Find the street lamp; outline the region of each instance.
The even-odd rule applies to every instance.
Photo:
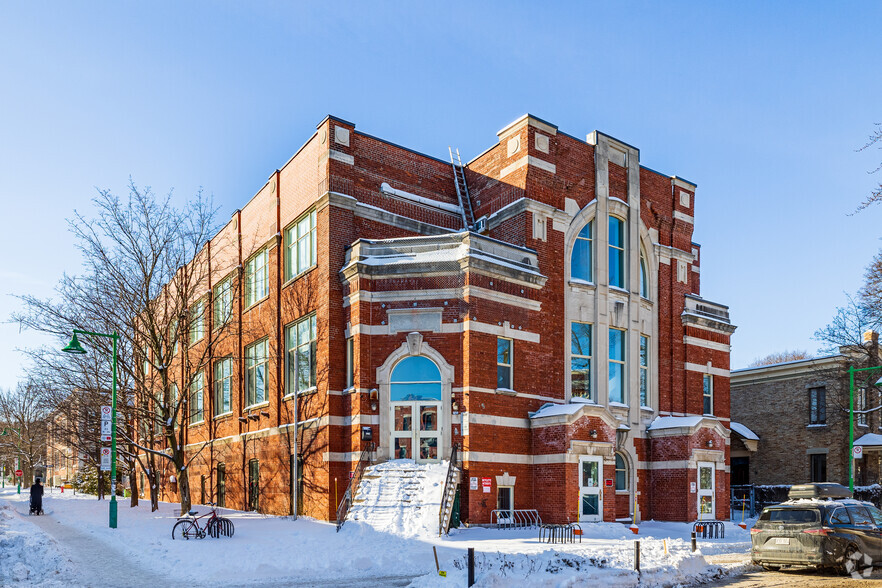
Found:
[[[116,472],[117,446],[117,352],[119,337],[117,333],[110,334],[98,333],[75,329],[70,343],[61,350],[64,352],[81,355],[87,353],[78,341],[77,334],[98,337],[106,337],[112,339],[112,388],[111,411],[111,497],[109,507],[109,528],[117,528]]]

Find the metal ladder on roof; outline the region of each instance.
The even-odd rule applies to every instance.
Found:
[[[460,207],[465,229],[471,230],[474,226],[474,216],[469,193],[466,181],[464,168],[462,164],[460,154],[458,148],[454,151],[451,146],[449,148],[451,163],[453,168],[456,191]]]

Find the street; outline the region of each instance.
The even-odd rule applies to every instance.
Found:
[[[868,579],[855,579],[851,577],[833,574],[829,572],[805,571],[807,570],[775,572],[766,571],[757,568],[742,575],[706,585],[713,587],[740,588],[764,588],[787,587],[797,585],[801,588],[832,588],[847,587],[851,588],[878,587],[882,584],[882,569],[876,568]]]

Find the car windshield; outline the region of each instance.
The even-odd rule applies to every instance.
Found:
[[[817,510],[805,509],[772,509],[762,513],[759,520],[764,521],[799,524],[813,523],[819,521],[819,514]]]

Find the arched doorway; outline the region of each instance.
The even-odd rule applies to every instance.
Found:
[[[441,458],[441,437],[443,413],[442,408],[442,382],[441,373],[437,365],[428,357],[417,355],[404,358],[395,365],[390,378],[389,405],[391,428],[390,447],[393,459],[413,459],[419,463],[439,462]]]

